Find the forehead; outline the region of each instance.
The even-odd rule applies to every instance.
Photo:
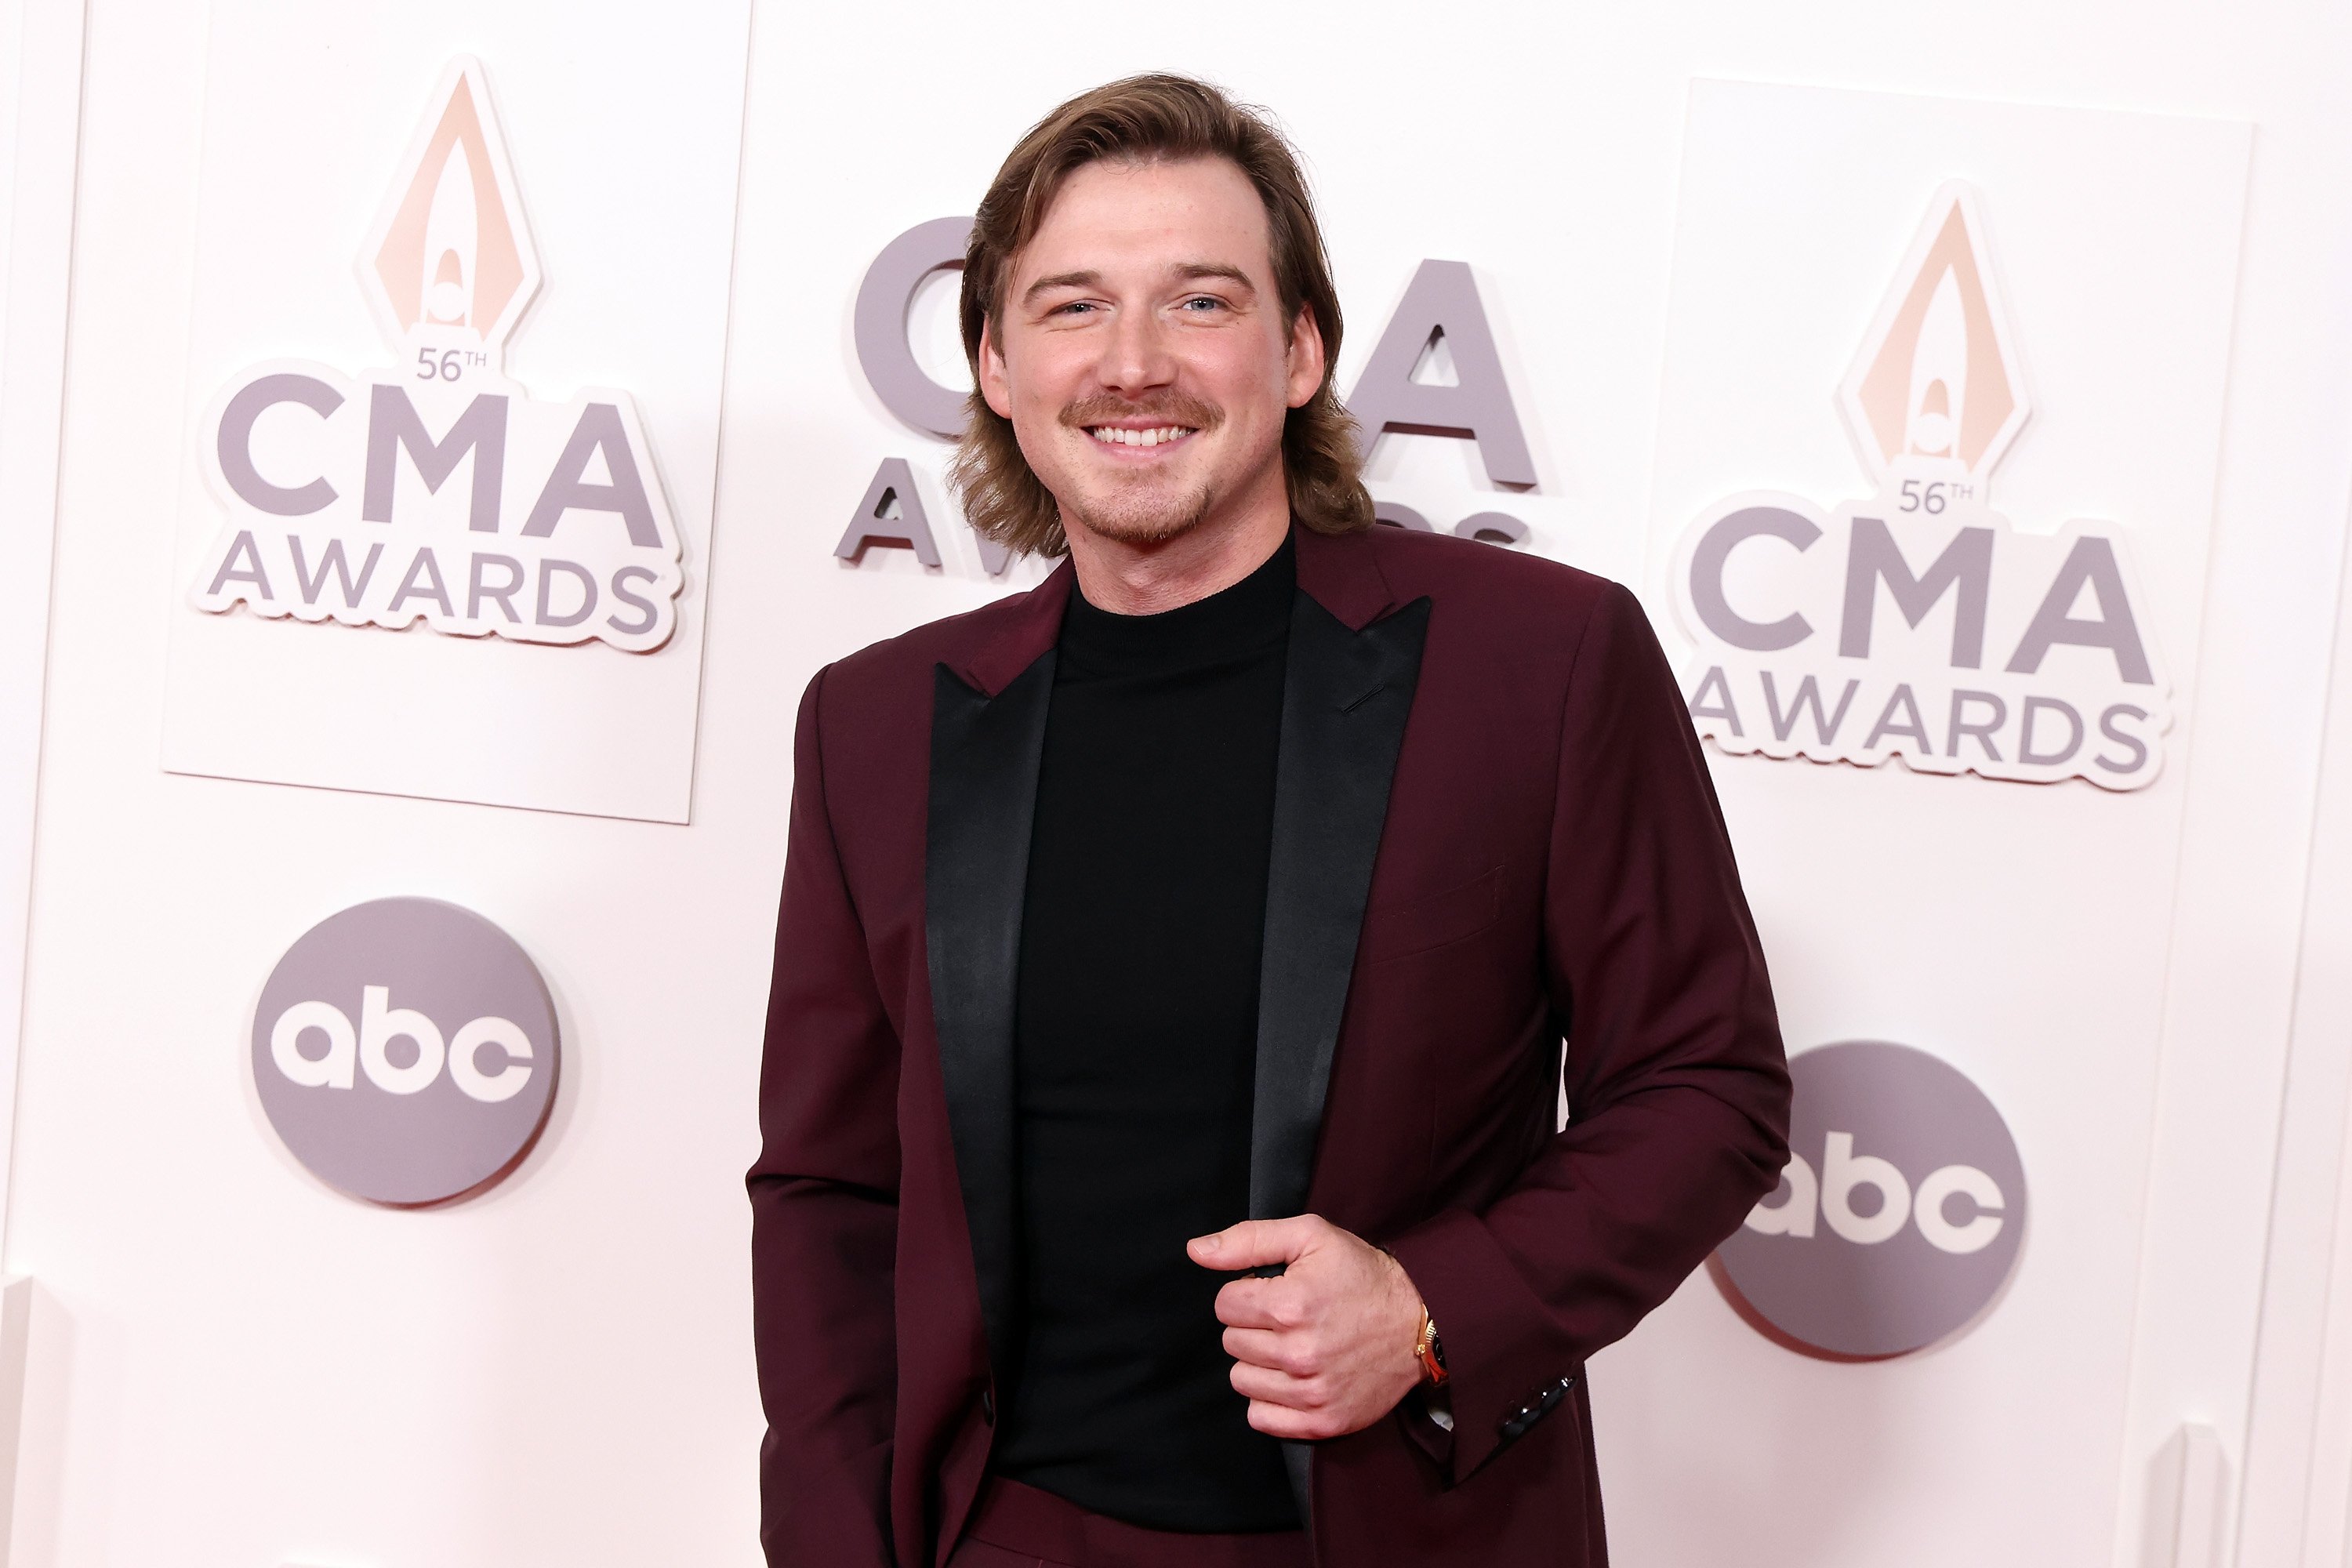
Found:
[[[1267,221],[1263,203],[1245,174],[1228,159],[1207,157],[1174,161],[1096,161],[1067,175],[1042,223],[1015,260],[1015,290],[1029,278],[1074,271],[1160,270],[1178,263],[1212,262],[1237,267],[1263,283],[1269,276]]]

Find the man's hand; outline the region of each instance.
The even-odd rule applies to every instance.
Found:
[[[1281,1438],[1320,1440],[1363,1429],[1391,1411],[1419,1382],[1423,1372],[1414,1352],[1423,1319],[1423,1300],[1395,1258],[1316,1215],[1283,1219],[1248,1221],[1188,1243],[1188,1256],[1206,1268],[1232,1272],[1279,1263],[1288,1266],[1280,1277],[1237,1279],[1222,1288],[1215,1303],[1225,1351],[1235,1358],[1232,1385],[1250,1400],[1248,1418],[1254,1428]]]

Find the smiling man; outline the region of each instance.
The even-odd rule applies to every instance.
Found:
[[[973,526],[1017,550],[1067,559],[1036,589],[863,651],[820,672],[803,698],[753,1172],[755,1324],[764,1410],[762,1537],[771,1563],[949,1568],[1333,1568],[1605,1563],[1583,1364],[1669,1293],[1774,1184],[1786,1154],[1787,1079],[1764,966],[1707,777],[1673,679],[1633,597],[1599,578],[1491,545],[1372,527],[1354,430],[1332,387],[1342,321],[1311,203],[1292,152],[1265,118],[1196,80],[1160,75],[1116,82],[1062,105],[1013,150],[979,210],[963,279],[961,327],[978,386],[953,477]]]

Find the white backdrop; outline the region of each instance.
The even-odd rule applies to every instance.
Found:
[[[69,280],[83,17],[82,0],[15,0],[0,6],[0,576],[15,585],[9,613],[0,626],[0,1241],[4,1241],[7,1154],[13,1131],[47,631],[47,590],[58,472],[60,412]],[[11,1527],[32,1294],[29,1281],[11,1281],[0,1294],[0,1536]]]
[[[1861,331],[1942,178],[1965,177],[1976,186],[2032,413],[2011,453],[1976,481],[2021,533],[2049,534],[2068,519],[2110,519],[2139,569],[2140,622],[2173,685],[2165,769],[2146,789],[2121,796],[2080,782],[2045,787],[1756,758],[1716,759],[1792,1051],[1845,1038],[1887,1038],[1929,1049],[1969,1072],[2003,1110],[2021,1151],[2034,1204],[2016,1277],[1984,1321],[1930,1352],[1871,1366],[1810,1365],[1762,1342],[1702,1285],[1595,1373],[1595,1392],[1619,1424],[1617,1510],[1664,1562],[1978,1563],[2094,1561],[2114,1532],[2145,1200],[2179,833],[2200,730],[2193,688],[2250,137],[2230,122],[1704,82],[1692,89],[1651,512],[1654,585],[1664,589],[1664,552],[1725,495],[1770,486],[1830,504],[1874,496],[1830,395],[1864,343]],[[1759,1466],[1799,1410],[1809,1433],[1796,1454]],[[1884,605],[1873,646],[1882,660],[1906,632]],[[1952,1498],[2030,1497],[2030,1509],[1955,1509]],[[1916,640],[1949,647],[1948,621],[1925,620]],[[1676,1508],[1693,1489],[1747,1507]],[[1934,749],[1946,749],[1944,714],[1929,710]],[[1759,1542],[1751,1521],[1769,1507],[1777,1521]],[[1749,700],[1751,734],[1769,722]]]
[[[590,644],[559,658],[497,638],[359,633],[180,605],[173,616],[162,757],[173,771],[366,789],[677,822],[689,817],[740,124],[748,0],[709,2],[678,13],[651,38],[620,16],[572,18],[561,50],[534,50],[544,21],[524,5],[224,5],[213,29],[189,353],[192,416],[241,370],[294,357],[352,374],[407,358],[380,336],[357,279],[368,224],[404,174],[399,160],[449,56],[479,51],[546,279],[522,318],[504,369],[538,398],[560,405],[585,387],[628,391],[649,435],[650,475],[677,516],[688,583],[676,631],[659,658]],[[199,481],[197,425],[191,417],[178,568],[184,602],[224,522],[221,500]],[[513,549],[520,520],[508,519],[499,548]]]
[[[1440,521],[1500,508],[1532,524],[1534,548],[1634,583],[1665,623],[1654,563],[1689,519],[1666,398],[1694,79],[1737,79],[2222,120],[2255,126],[2226,383],[2211,495],[2175,500],[2212,539],[2170,673],[2196,711],[2147,801],[2050,791],[2047,807],[2131,824],[2146,879],[2110,934],[2049,929],[2042,944],[2130,955],[2087,1001],[2117,1020],[2097,1044],[2137,1076],[2111,1100],[2073,1058],[2042,1075],[1935,988],[1978,983],[2021,933],[1946,910],[1938,941],[1874,982],[1853,974],[1867,908],[1806,871],[1828,798],[1914,798],[2039,843],[2046,797],[2029,787],[1717,759],[1799,1047],[1874,1027],[1963,1059],[2017,1125],[2041,1220],[2009,1298],[1967,1338],[1906,1364],[1851,1367],[1796,1359],[1743,1327],[1704,1276],[1592,1373],[1613,1542],[1626,1564],[2141,1562],[2150,1462],[2186,1421],[2220,1434],[2228,1530],[2248,1564],[2289,1563],[2325,1492],[2305,1487],[2315,1411],[2253,1392],[2306,1385],[2318,1361],[2340,1117],[2298,1131],[2278,1203],[2321,1239],[2265,1258],[2291,1039],[2297,1081],[2341,1095],[2352,1024],[2295,977],[2352,458],[2351,20],[2266,5],[2158,18],[2116,0],[1904,12],[1844,3],[1794,15],[1707,0],[1638,8],[1213,5],[1139,26],[1045,6],[754,6],[689,827],[166,774],[157,767],[189,433],[212,387],[187,375],[192,345],[224,341],[195,283],[206,216],[199,128],[270,110],[267,79],[207,85],[205,11],[155,0],[94,0],[88,54],[63,467],[17,1132],[3,1262],[39,1285],[14,1558],[26,1566],[317,1563],[321,1568],[756,1562],[743,1198],[794,699],[824,659],[997,593],[937,487],[940,448],[884,411],[856,367],[850,306],[874,253],[917,221],[968,211],[1013,138],[1061,95],[1132,68],[1194,68],[1277,107],[1314,163],[1351,327],[1345,384],[1423,258],[1475,268],[1539,472],[1533,494],[1496,494],[1465,442],[1391,437],[1374,464],[1374,489]],[[547,973],[570,1053],[551,1129],[525,1168],[490,1197],[440,1214],[370,1212],[322,1190],[277,1150],[240,1074],[252,998],[284,945],[328,911],[392,892],[446,897],[499,921]],[[412,48],[419,60],[477,51],[492,75],[641,11],[508,2]],[[832,546],[884,457],[911,460],[948,559],[936,574],[894,549],[836,564]],[[1800,384],[1812,446],[1744,482],[1860,494],[1825,386]],[[2105,1371],[2062,1390],[2034,1363],[2094,1295]],[[2038,492],[2022,447],[1995,504],[2045,523],[2088,505],[2061,463]],[[2068,1463],[2020,1471],[2040,1399],[2086,1404]],[[1841,371],[1930,191],[1920,189],[1822,362]],[[2114,1135],[2095,1204],[2064,1218],[2070,1126]],[[2060,340],[2028,339],[2052,445],[2069,369]],[[517,341],[552,356],[589,353],[595,325],[548,318]],[[428,85],[385,76],[369,92],[410,115]],[[1923,851],[1890,837],[1873,847],[1899,878]],[[2028,218],[1989,192],[2000,242]],[[2083,868],[2018,873],[2024,898]],[[614,115],[658,112],[611,80]],[[917,320],[944,361],[938,298]]]

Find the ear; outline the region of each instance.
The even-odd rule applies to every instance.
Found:
[[[1323,384],[1326,369],[1325,342],[1311,307],[1302,304],[1293,322],[1286,354],[1286,405],[1295,408],[1306,405]]]
[[[996,342],[993,321],[984,320],[978,358],[979,387],[989,407],[1001,416],[1009,419],[1012,416],[1012,404],[1007,366]]]

